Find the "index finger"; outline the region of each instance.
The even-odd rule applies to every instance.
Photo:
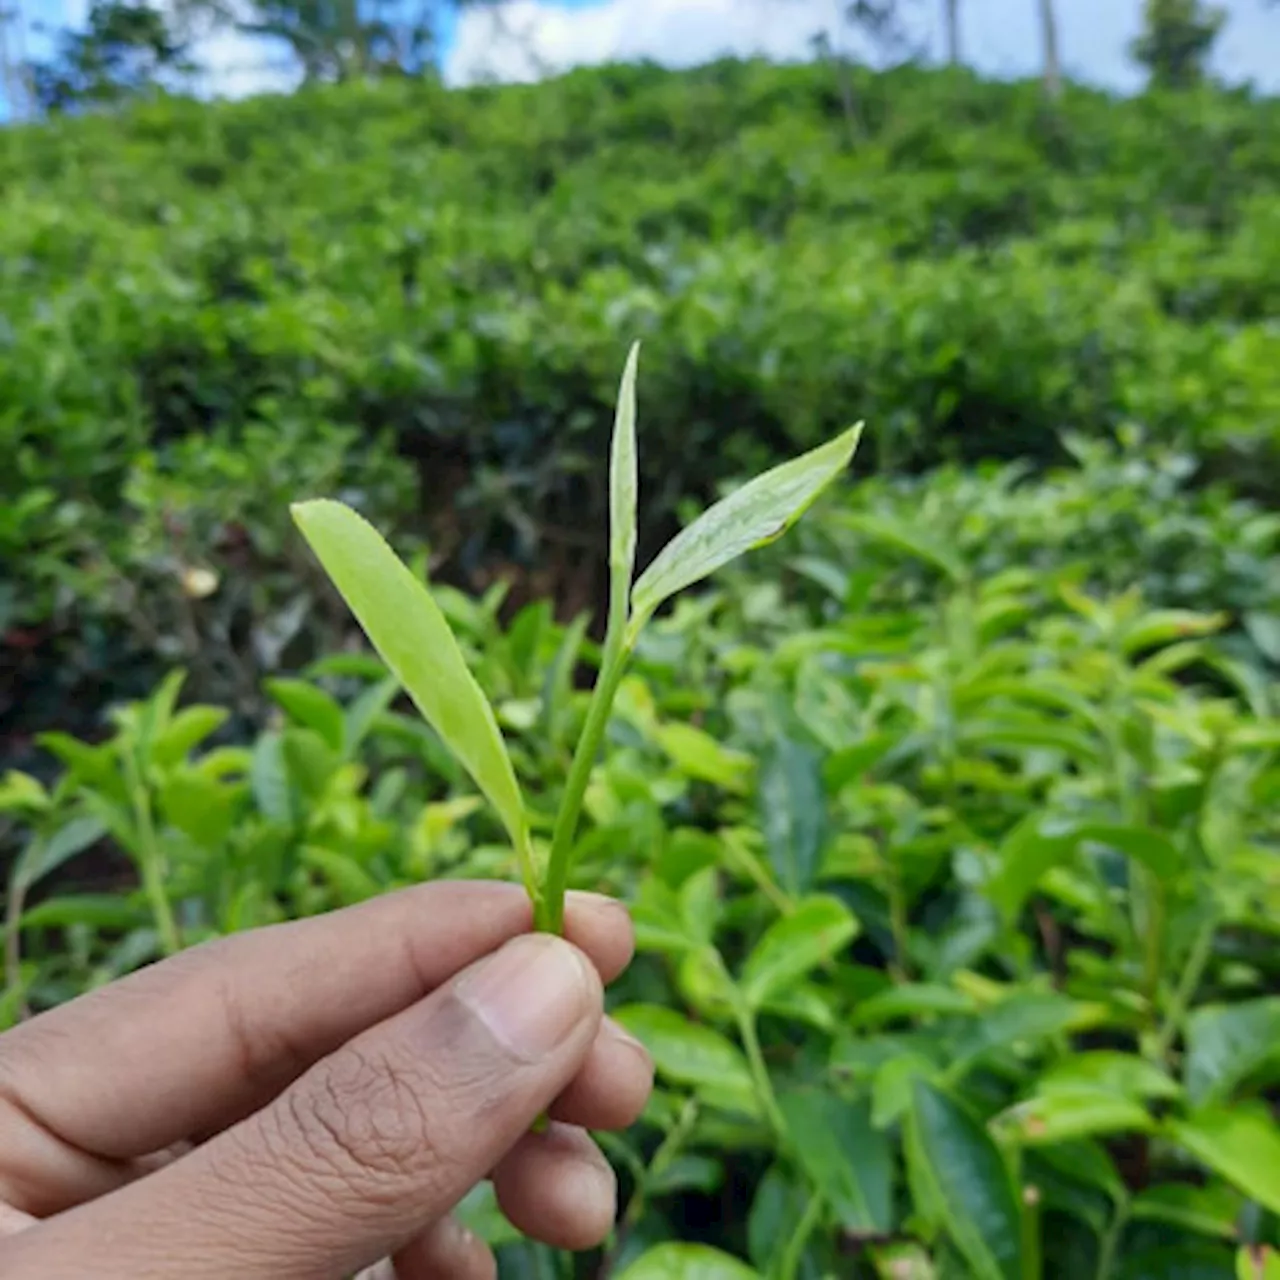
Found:
[[[225,1127],[262,1106],[314,1063],[360,1032],[413,1004],[459,971],[533,925],[529,900],[515,884],[446,881],[403,890],[330,914],[223,938],[195,948],[39,1016],[0,1036],[0,1098],[78,1150],[110,1160],[129,1159]],[[566,935],[594,961],[604,982],[616,977],[632,956],[633,936],[626,909],[612,900],[589,894],[569,894],[566,905]]]

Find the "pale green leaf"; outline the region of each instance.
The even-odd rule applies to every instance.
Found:
[[[761,1280],[759,1273],[732,1256],[706,1245],[666,1242],[650,1249],[618,1274],[616,1280]]]
[[[500,815],[515,848],[530,894],[535,892],[531,850],[524,807],[515,774],[491,706],[468,667],[445,618],[424,584],[401,562],[379,533],[353,510],[335,501],[319,500],[295,504],[292,509],[297,524],[383,660],[401,682],[428,723],[460,761]]]
[[[716,504],[672,539],[637,580],[632,592],[632,638],[663,601],[704,578],[743,553],[781,537],[799,518],[825,488],[845,470],[854,454],[862,430],[861,423],[830,442],[758,476]]]
[[[611,449],[610,484],[611,534],[610,541],[610,560],[612,570],[629,584],[635,562],[638,486],[636,432],[636,378],[640,343],[636,342],[631,347],[620,384]]]

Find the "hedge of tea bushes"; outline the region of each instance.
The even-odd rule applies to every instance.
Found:
[[[117,116],[52,122],[0,134],[0,654],[10,698],[0,708],[9,736],[105,693],[141,694],[173,660],[188,664],[197,687],[252,710],[261,675],[325,649],[305,636],[317,590],[283,516],[289,497],[343,492],[380,522],[422,542],[440,575],[475,588],[503,572],[531,575],[527,596],[551,590],[566,608],[594,597],[603,517],[603,457],[622,354],[640,336],[643,525],[649,551],[674,527],[682,502],[865,417],[864,464],[895,474],[946,461],[1063,461],[1065,431],[1105,440],[1132,426],[1195,458],[1196,479],[1222,477],[1265,501],[1275,495],[1280,349],[1274,319],[1280,283],[1280,110],[1272,100],[1216,91],[1121,101],[1078,88],[1049,111],[1035,85],[988,84],[962,73],[910,70],[857,77],[852,128],[830,68],[726,62],[679,74],[641,65],[581,71],[543,85],[449,91],[427,81],[354,85],[214,106],[172,99]]]

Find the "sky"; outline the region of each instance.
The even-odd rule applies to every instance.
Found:
[[[672,66],[698,63],[727,54],[793,59],[811,57],[810,37],[820,30],[836,31],[840,0],[510,0],[503,10],[503,32],[484,9],[463,11],[443,40],[443,72],[449,83],[462,84],[479,78],[532,79],[539,74],[607,60],[649,58]],[[1127,93],[1141,86],[1141,75],[1128,59],[1127,47],[1138,27],[1143,0],[1056,0],[1063,65],[1072,77]],[[1037,0],[961,0],[963,59],[990,76],[1034,75],[1040,59]],[[1265,0],[1221,0],[1231,15],[1215,54],[1215,69],[1230,82],[1253,81],[1266,92],[1280,92],[1280,9],[1266,9]],[[202,90],[229,96],[290,88],[296,77],[277,56],[250,37],[225,32],[204,42],[197,55],[210,68]],[[942,0],[902,0],[918,43],[936,55],[941,52]],[[21,0],[27,19],[50,27],[81,20],[88,0]],[[37,35],[30,41],[34,52],[45,42]]]

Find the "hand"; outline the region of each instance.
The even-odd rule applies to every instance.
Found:
[[[350,909],[210,942],[54,1009],[0,1036],[0,1274],[8,1280],[338,1280],[373,1264],[377,1280],[483,1280],[495,1273],[492,1254],[448,1215],[467,1190],[491,1176],[500,1207],[522,1232],[562,1248],[589,1248],[607,1235],[616,1212],[613,1174],[585,1130],[625,1127],[639,1115],[652,1085],[652,1066],[644,1050],[602,1015],[602,988],[630,962],[634,937],[624,907],[593,895],[568,895],[565,941],[532,934],[528,899],[512,884],[447,882],[391,894]],[[539,1135],[530,1126],[549,1107],[553,1123]]]

